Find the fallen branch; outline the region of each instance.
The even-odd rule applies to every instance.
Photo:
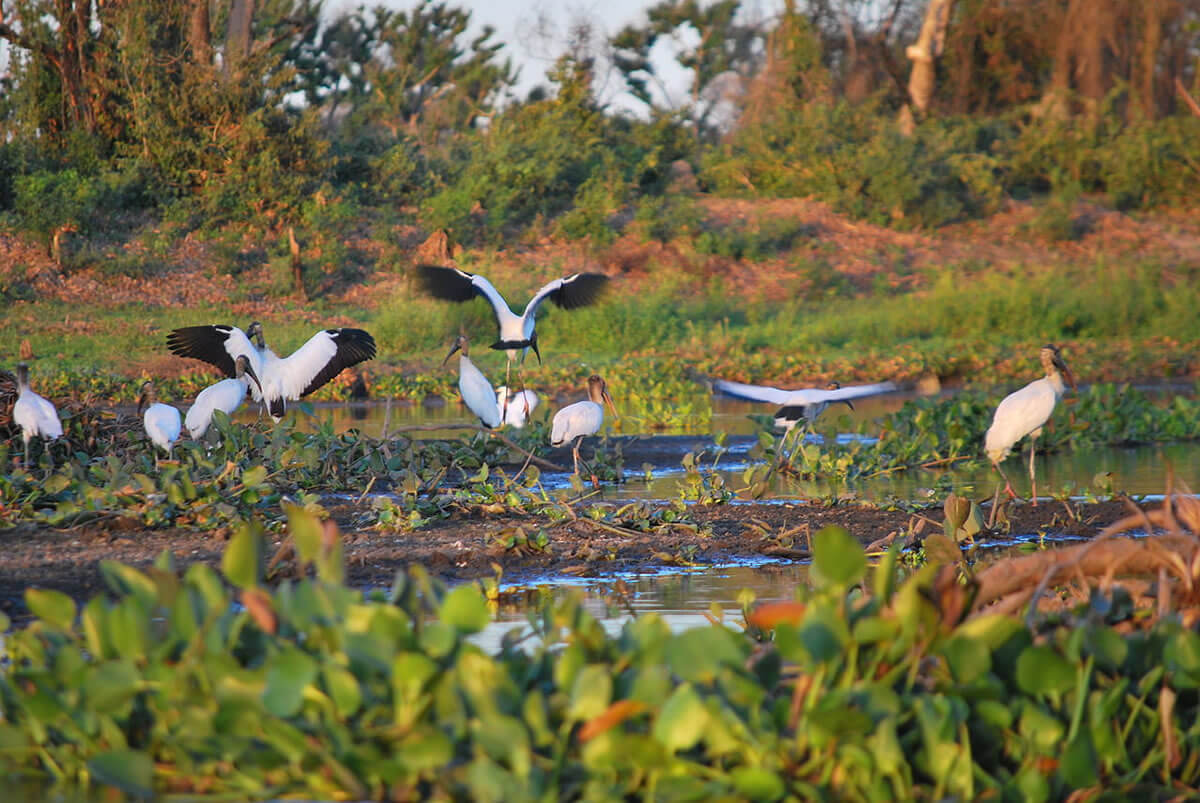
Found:
[[[499,432],[482,428],[477,425],[463,424],[425,424],[421,425],[407,425],[395,428],[390,433],[427,431],[464,430],[472,430],[488,434],[496,438],[510,448],[524,455],[535,464],[544,469],[557,472],[569,473],[569,469],[547,460],[540,458]]]
[[[976,576],[979,592],[974,605],[977,610],[1002,599],[1006,608],[1012,607],[1016,595],[1023,596],[1027,589],[1034,589],[1030,596],[1034,599],[1048,587],[1063,582],[1071,575],[1087,578],[1110,578],[1118,567],[1123,574],[1156,574],[1161,567],[1175,565],[1179,559],[1190,566],[1200,550],[1200,539],[1176,527],[1166,534],[1144,538],[1116,538],[1120,534],[1144,525],[1151,533],[1155,529],[1169,529],[1175,518],[1171,510],[1163,509],[1149,512],[1139,512],[1112,524],[1087,544],[1002,560],[990,566]]]

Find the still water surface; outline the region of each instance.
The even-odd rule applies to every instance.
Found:
[[[791,600],[798,585],[807,582],[807,564],[761,560],[741,564],[605,577],[599,580],[557,576],[510,591],[507,602],[491,625],[474,640],[487,651],[498,649],[507,631],[528,632],[525,613],[567,593],[583,594],[584,605],[614,634],[633,616],[654,611],[676,630],[708,625],[712,614],[735,629],[742,625],[740,599],[749,591],[757,601]],[[747,456],[761,426],[749,416],[771,413],[771,406],[715,397],[710,422],[701,433],[680,428],[638,432],[637,419],[622,419],[620,435],[658,436],[651,479],[645,479],[641,465],[625,460],[626,481],[618,486],[606,486],[603,497],[612,500],[679,498],[684,474],[680,461],[686,452],[712,443],[712,433],[726,433],[726,450],[715,464],[732,490],[744,487],[743,472],[755,462]],[[1200,443],[1175,443],[1123,448],[1106,448],[1064,452],[1037,457],[1040,490],[1079,496],[1103,491],[1102,483],[1135,496],[1162,494],[1169,465],[1191,489],[1200,489]],[[778,477],[767,496],[779,500],[798,500],[835,494],[873,501],[892,499],[918,500],[932,495],[939,484],[976,497],[996,488],[995,472],[981,460],[979,465],[908,471],[843,484]],[[314,405],[312,417],[300,416],[303,426],[317,426],[329,420],[337,430],[356,428],[372,437],[401,428],[439,426],[440,430],[409,432],[414,438],[462,437],[461,427],[475,424],[469,413],[458,404],[370,404]],[[859,424],[900,408],[909,395],[895,394],[858,401],[854,410],[830,409],[817,428],[827,437],[849,438]],[[1006,466],[1018,489],[1027,489],[1027,447],[1021,459],[1011,457]],[[543,473],[543,483],[550,488],[566,486],[567,476]],[[548,420],[557,405],[542,405],[533,415]],[[551,458],[568,463],[568,450]]]

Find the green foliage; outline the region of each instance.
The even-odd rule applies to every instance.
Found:
[[[374,799],[410,793],[430,798],[521,799],[669,796],[780,798],[1065,797],[1071,790],[1098,784],[1123,796],[1174,794],[1199,782],[1195,688],[1200,681],[1200,638],[1166,617],[1142,633],[1122,634],[1089,609],[1032,632],[1018,619],[993,614],[957,623],[943,618],[930,566],[898,584],[874,581],[868,595],[863,550],[845,531],[827,528],[813,538],[819,586],[798,591],[799,601],[751,610],[744,633],[716,624],[674,634],[657,614],[633,618],[612,636],[573,597],[528,617],[534,640],[507,636],[493,655],[469,641],[490,620],[484,596],[471,585],[448,589],[419,569],[399,574],[390,592],[364,595],[322,576],[236,592],[203,564],[178,574],[167,555],[146,571],[106,564],[111,590],[78,609],[62,594],[31,591],[26,598],[34,619],[5,635],[0,666],[0,768],[63,794],[106,785],[140,797],[153,793]],[[318,514],[294,510],[290,529],[322,529]]]

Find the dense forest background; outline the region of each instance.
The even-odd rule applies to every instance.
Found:
[[[9,60],[0,98],[0,222],[39,240],[60,265],[140,272],[175,241],[194,233],[256,239],[272,261],[297,253],[349,276],[375,258],[350,238],[402,220],[466,245],[497,246],[556,236],[600,249],[631,228],[646,238],[665,240],[696,224],[688,193],[754,197],[810,196],[851,217],[902,228],[930,228],[991,213],[1010,198],[1044,197],[1068,204],[1083,193],[1124,212],[1192,201],[1200,174],[1200,0],[789,0],[772,16],[755,15],[738,0],[661,2],[642,21],[604,40],[584,21],[573,27],[546,85],[517,98],[510,48],[489,30],[473,31],[469,12],[451,2],[417,2],[404,9],[360,7],[334,15],[318,0],[0,0],[0,32]],[[661,92],[660,55],[669,39],[673,56],[692,78],[685,98]],[[91,243],[138,236],[155,230],[149,253],[123,260]],[[637,102],[638,112],[618,112],[602,103],[596,86],[617,81]]]

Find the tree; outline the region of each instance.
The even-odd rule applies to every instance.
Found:
[[[630,25],[621,30],[612,40],[614,66],[621,73],[633,96],[650,107],[686,111],[699,133],[711,133],[715,127],[714,116],[728,87],[723,85],[726,79],[735,79],[739,85],[759,70],[763,61],[765,33],[761,26],[741,20],[741,0],[720,0],[705,7],[697,0],[665,0],[647,10],[647,23],[643,26]],[[653,62],[653,53],[658,43],[672,37],[676,45],[675,60],[692,73],[688,100],[684,103],[673,102]],[[681,34],[686,32],[698,41],[690,45]]]
[[[310,75],[304,87],[309,104],[323,106],[328,123],[343,119],[353,128],[378,125],[396,138],[402,130],[414,130],[424,121],[438,128],[461,129],[469,127],[476,117],[491,114],[501,94],[515,83],[517,76],[509,60],[499,60],[503,44],[493,41],[494,29],[486,27],[471,41],[463,41],[472,16],[469,11],[440,2],[424,0],[410,11],[395,11],[379,5],[368,11],[362,6],[335,19],[323,33],[318,44],[303,55],[302,63]]]

